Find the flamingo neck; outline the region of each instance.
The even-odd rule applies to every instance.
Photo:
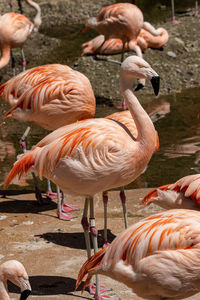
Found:
[[[10,47],[8,46],[3,46],[1,49],[1,54],[0,65],[0,69],[1,69],[7,65],[10,59]]]
[[[146,112],[141,105],[137,98],[134,94],[134,92],[132,88],[132,80],[131,76],[127,76],[121,73],[123,73],[122,69],[121,71],[120,82],[122,94],[128,108],[135,122],[137,128],[138,134],[136,141],[145,146],[146,151],[148,149],[153,151],[155,147],[155,139],[156,135],[154,126],[150,118]]]
[[[39,26],[40,26],[42,21],[41,20],[41,10],[39,5],[33,1],[31,0],[26,0],[27,3],[35,9],[37,13],[36,14],[35,18],[34,19],[35,30],[38,30]]]
[[[3,300],[10,300],[10,298],[8,294],[7,290],[6,286],[7,288],[7,284],[2,281],[0,281],[0,299]]]

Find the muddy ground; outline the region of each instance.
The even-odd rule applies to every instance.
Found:
[[[80,299],[93,299],[86,290],[81,296],[81,287],[76,292],[74,289],[77,276],[80,267],[86,259],[86,253],[82,228],[80,224],[83,205],[83,197],[77,197],[75,198],[67,197],[69,203],[77,204],[81,210],[73,213],[77,218],[68,222],[59,220],[56,215],[56,201],[48,206],[42,207],[37,205],[33,194],[17,194],[8,192],[7,198],[0,198],[0,228],[1,234],[0,257],[0,263],[9,259],[17,259],[23,262],[29,274],[33,292],[29,299],[46,300],[53,299],[58,300],[67,299],[71,300]],[[160,211],[159,207],[144,208],[139,205],[140,200],[150,189],[127,190],[127,201],[128,219],[129,225],[133,224],[142,218],[156,212]],[[111,242],[115,236],[121,232],[124,228],[121,208],[118,191],[109,192],[108,215],[109,241]],[[109,287],[114,289],[107,294],[126,300],[132,299],[136,300],[140,299],[134,294],[124,285],[114,281],[109,278],[101,276],[101,282]],[[103,208],[101,196],[99,193],[95,198],[96,225],[99,230],[99,246],[102,247],[103,227]],[[19,299],[19,291],[11,284],[9,289],[12,300]],[[200,294],[187,299],[199,300]]]

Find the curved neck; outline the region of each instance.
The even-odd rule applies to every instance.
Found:
[[[7,289],[5,285],[1,280],[0,283],[0,299],[3,300],[10,300],[10,298],[8,294]]]
[[[34,7],[34,8],[36,11],[37,12],[35,17],[34,19],[34,23],[36,27],[36,28],[40,28],[39,27],[41,23],[41,10],[39,5],[33,1],[31,0],[26,0],[26,1],[30,6]]]
[[[152,152],[154,150],[155,146],[155,129],[153,124],[150,118],[139,102],[137,98],[134,94],[134,92],[132,88],[132,77],[126,75],[121,69],[120,76],[120,82],[122,94],[128,108],[135,122],[137,128],[138,134],[136,141],[140,143],[141,144],[145,144],[149,149],[152,148]]]
[[[10,47],[8,46],[3,46],[1,49],[1,54],[0,65],[0,69],[7,65],[10,59]]]

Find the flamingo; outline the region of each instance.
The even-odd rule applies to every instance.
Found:
[[[31,0],[26,0],[27,4],[28,4],[36,10],[36,16],[35,16],[33,21],[34,27],[34,31],[36,31],[37,32],[42,22],[41,17],[41,10],[39,5],[35,2]],[[22,10],[21,0],[18,0],[18,4],[20,13],[23,14],[23,8]],[[13,2],[14,1],[10,0],[9,1],[10,10],[12,11],[13,7]]]
[[[72,69],[65,65],[54,64],[36,67],[26,71],[14,77],[0,87],[0,96],[8,102],[12,107],[5,117],[13,117],[23,121],[32,121],[46,129],[53,130],[58,128],[66,124],[69,124],[83,119],[92,118],[95,113],[95,97],[89,80],[81,73]],[[62,204],[58,206],[58,218],[68,220],[73,217],[69,214],[65,214],[61,211],[68,212],[73,209],[74,211],[76,206],[67,206],[62,198]],[[36,197],[41,205],[44,203],[35,175],[33,174],[36,190]],[[25,133],[20,142],[23,151],[26,151],[25,139],[27,134]],[[51,189],[50,183],[48,181],[48,186],[47,195],[51,198],[55,196]]]
[[[89,226],[92,236],[95,254],[98,250],[97,241],[97,230],[95,226],[93,196],[99,192],[127,184],[139,176],[149,162],[155,148],[155,139],[156,133],[152,122],[148,115],[142,107],[134,94],[132,87],[132,78],[142,78],[150,80],[153,86],[156,96],[159,91],[159,76],[150,66],[146,61],[139,57],[135,56],[129,56],[122,64],[120,70],[120,82],[122,94],[133,118],[135,122],[138,133],[136,138],[131,137],[121,125],[110,119],[103,118],[83,120],[58,129],[50,134],[55,136],[54,141],[45,146],[46,142],[49,136],[45,137],[37,146],[27,153],[17,161],[8,175],[5,181],[6,188],[16,175],[20,176],[32,167],[41,178],[43,176],[51,180],[60,187],[63,192],[74,194],[82,195],[86,197],[83,213],[82,222],[86,243],[88,257],[91,257],[91,251],[89,235]],[[99,286],[99,282],[97,279],[96,298],[100,297]],[[88,209],[90,206],[90,226],[87,219]]]
[[[177,24],[181,23],[179,22],[181,21],[177,21],[175,18],[175,13],[174,4],[174,0],[171,0],[172,14],[172,23]],[[194,16],[198,16],[198,0],[195,0],[195,11]]]
[[[136,138],[138,134],[137,128],[133,118],[129,110],[123,110],[125,111],[116,112],[106,117],[108,119],[114,120],[116,122],[120,124],[120,126],[124,126],[124,128],[127,132],[130,136],[131,135]],[[104,243],[106,246],[107,242],[107,209],[108,197],[108,193],[107,191],[105,192],[104,190],[103,194],[104,214]],[[128,222],[126,206],[126,196],[124,190],[124,186],[120,187],[120,197],[122,205],[125,229],[128,227]],[[155,145],[154,154],[159,148],[159,139],[157,131],[156,132],[155,141]]]
[[[178,208],[183,208],[187,209],[200,210],[200,174],[196,174],[194,175],[189,175],[182,178],[172,184],[167,184],[154,189],[146,195],[142,201],[142,203],[146,206],[154,203],[165,209]]]
[[[88,282],[94,274],[101,274],[112,278],[123,283],[141,298],[146,299],[182,299],[200,292],[200,287],[199,283],[200,277],[200,212],[183,209],[178,210],[170,210],[159,213],[146,218],[133,225],[118,235],[112,243],[108,247],[104,248],[88,259],[81,268],[77,278],[76,289],[86,274],[89,274],[84,284],[83,290]]]
[[[11,281],[11,282],[21,288],[21,295],[20,300],[26,300],[31,293],[31,287],[30,285],[28,276],[26,271],[24,267],[19,261],[15,260],[10,260],[5,262],[0,265],[0,299],[3,300],[9,300],[10,298],[8,294],[7,287],[7,280]]]
[[[33,24],[28,18],[23,15],[17,13],[11,12],[0,16],[0,46],[1,54],[0,65],[0,69],[1,69],[7,65],[10,59],[11,53],[11,49],[14,48],[21,48],[31,33],[33,29],[34,25]],[[23,69],[24,70],[25,70],[26,62],[23,50],[22,48]],[[15,70],[13,64],[13,73],[15,76]]]
[[[159,28],[156,30],[160,30],[160,35],[155,36],[155,35],[144,29],[141,29],[141,30],[136,40],[136,45],[138,45],[142,51],[145,51],[148,47],[150,48],[157,49],[161,49],[163,45],[167,44],[168,38],[168,32],[163,28]],[[99,54],[107,54],[105,55],[113,54],[117,54],[122,52],[123,44],[121,40],[119,39],[112,39],[113,38],[106,40],[106,41],[103,45],[99,51]],[[89,41],[82,44],[83,51],[81,55],[88,55],[96,52],[97,50],[103,42],[104,40],[104,35],[100,35]],[[135,50],[131,48],[132,44],[127,42],[126,41],[124,50],[127,51],[133,51]]]

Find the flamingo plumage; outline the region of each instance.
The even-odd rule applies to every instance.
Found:
[[[167,184],[163,186],[158,187],[154,189],[147,194],[141,202],[146,206],[154,203],[165,209],[178,208],[192,209],[196,210],[200,210],[200,174],[195,174],[193,175],[189,175],[182,178],[171,184]]]
[[[31,33],[33,29],[34,25],[33,24],[28,18],[23,15],[17,13],[11,12],[0,16],[0,46],[1,54],[0,65],[0,69],[1,69],[7,65],[10,59],[11,53],[11,49],[16,48],[22,48],[23,44],[24,44]],[[23,70],[25,67],[25,58],[22,51],[23,61]]]
[[[9,300],[10,298],[8,294],[7,284],[7,280],[11,281],[14,284],[19,287],[21,291],[21,295],[20,300],[26,300],[31,293],[31,288],[28,275],[24,267],[19,261],[15,260],[10,260],[5,262],[0,265],[0,299],[3,300]]]
[[[19,74],[0,86],[0,96],[12,106],[6,117],[11,116],[22,121],[32,121],[41,126],[47,129],[52,130],[56,129],[66,124],[72,123],[82,119],[92,118],[94,116],[96,104],[94,94],[90,83],[86,76],[79,72],[72,69],[66,65],[56,64],[50,64],[36,67]],[[41,205],[45,202],[42,197],[36,178],[33,173],[36,190],[36,197]],[[72,216],[70,214],[64,215],[59,204],[58,215],[60,218],[69,220]],[[62,210],[68,213],[68,211],[76,207],[67,207],[62,200]],[[52,193],[50,184],[48,182],[48,187],[47,194],[50,198],[56,196]],[[20,142],[24,152],[26,149],[25,141],[26,135]]]
[[[84,287],[94,274],[101,274],[112,278],[123,283],[130,288],[140,297],[146,299],[182,299],[200,292],[200,287],[199,283],[200,277],[200,212],[189,210],[179,209],[181,210],[172,210],[161,212],[146,218],[133,225],[117,236],[113,242],[107,247],[101,250],[87,260],[80,270],[77,281],[76,288],[77,288],[86,274],[88,274]]]
[[[42,148],[41,146],[48,137],[40,142],[40,147],[36,147],[17,161],[8,175],[5,181],[5,187],[9,184],[16,175],[20,176],[32,167],[40,177],[44,176],[58,185],[64,192],[86,196],[86,198],[82,221],[86,238],[86,242],[88,253],[88,258],[91,254],[89,235],[89,224],[87,220],[88,207],[90,202],[90,215],[91,229],[95,252],[97,252],[97,232],[95,228],[93,197],[96,193],[116,187],[128,184],[140,175],[148,163],[155,149],[155,140],[156,134],[154,126],[148,115],[142,107],[134,94],[132,87],[132,81],[134,77],[138,78],[142,78],[150,80],[154,88],[155,94],[158,94],[159,88],[159,75],[152,69],[148,63],[141,58],[136,56],[129,56],[123,63],[120,69],[120,81],[122,94],[134,120],[137,128],[138,136],[134,139],[120,126],[115,121],[103,118],[85,120],[66,126],[62,136],[59,135],[63,128],[58,129],[51,134],[55,135],[55,140]],[[97,283],[97,295],[99,295],[99,288]]]
[[[148,48],[159,49],[161,48],[167,43],[168,39],[168,32],[163,28],[161,27],[156,30],[160,30],[160,34],[158,35],[154,35],[150,32],[145,29],[141,29],[141,30],[136,40],[136,44],[139,46],[142,51],[144,51]],[[100,48],[99,53],[100,54],[110,55],[113,54],[117,54],[121,53],[123,48],[123,44],[121,40],[116,38],[115,39],[111,38],[107,40],[106,40],[102,47]],[[97,50],[103,42],[104,40],[104,35],[100,35],[89,41],[82,44],[83,51],[81,55],[87,55],[96,53]],[[125,46],[125,51],[134,51],[134,47],[133,49],[131,48],[132,44],[126,41]]]

